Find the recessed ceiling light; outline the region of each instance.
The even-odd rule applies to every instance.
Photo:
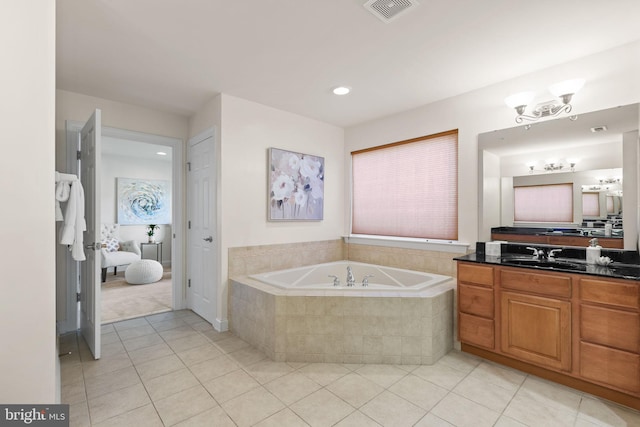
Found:
[[[351,89],[349,87],[343,86],[338,86],[333,89],[333,93],[336,95],[345,95],[349,93],[350,93]]]
[[[160,151],[155,154],[162,156],[166,156],[168,154],[165,152]]]

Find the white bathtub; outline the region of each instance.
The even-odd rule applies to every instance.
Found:
[[[248,277],[283,290],[316,291],[325,291],[355,293],[365,293],[369,295],[382,293],[387,295],[400,294],[407,297],[411,294],[419,294],[423,295],[425,291],[441,292],[452,287],[451,277],[447,276],[422,272],[349,261],[339,261],[328,263],[252,275]],[[350,287],[346,284],[347,266],[351,266],[355,281],[355,285]],[[364,287],[362,284],[364,276],[372,275],[368,280],[368,286]],[[337,276],[340,282],[340,286],[335,286],[332,276]]]

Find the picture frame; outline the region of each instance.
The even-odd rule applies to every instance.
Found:
[[[275,148],[269,148],[268,153],[268,221],[323,221],[324,199],[324,184],[325,162],[323,157]]]
[[[160,180],[129,178],[116,178],[117,184],[117,220],[120,225],[128,225],[171,224],[171,183],[167,180]]]

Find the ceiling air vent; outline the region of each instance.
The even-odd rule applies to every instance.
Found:
[[[410,10],[414,9],[420,4],[415,0],[368,0],[363,6],[383,22],[388,23]]]

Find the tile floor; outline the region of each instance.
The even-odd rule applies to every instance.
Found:
[[[640,413],[565,387],[455,351],[449,353],[432,366],[363,365],[284,363],[273,362],[229,332],[219,333],[191,311],[176,311],[102,326],[103,358],[93,361],[85,343],[74,334],[61,336],[61,350],[73,353],[61,358],[62,402],[70,404],[71,426],[269,426],[285,427],[290,426],[504,426],[640,426]]]

